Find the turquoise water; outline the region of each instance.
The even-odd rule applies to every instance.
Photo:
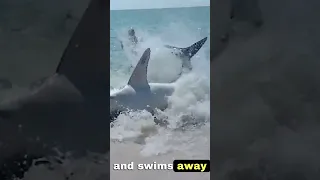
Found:
[[[209,36],[210,32],[210,7],[193,7],[191,8],[179,8],[157,9],[133,10],[116,10],[110,11],[110,27],[111,25],[110,34],[111,38],[110,43],[111,56],[115,56],[120,47],[119,47],[117,34],[119,31],[126,30],[130,27],[134,27],[136,29],[143,29],[147,32],[153,34],[159,34],[164,32],[166,28],[170,27],[173,24],[182,24],[190,30],[195,30],[201,36]]]
[[[170,98],[170,108],[160,113],[167,117],[171,125],[167,128],[161,128],[154,125],[152,115],[147,112],[132,112],[127,115],[120,115],[110,132],[111,142],[110,165],[114,163],[127,163],[132,162],[139,163],[172,163],[172,159],[209,159],[210,123],[208,122],[210,117],[209,57],[210,47],[208,41],[192,60],[192,64],[194,68],[192,72],[179,78],[176,82],[176,91]],[[179,73],[182,61],[174,57],[162,47],[166,44],[182,47],[186,47],[206,36],[210,37],[209,26],[209,6],[200,8],[184,8],[174,9],[140,10],[111,11],[111,50],[111,87],[117,88],[126,84],[132,70],[131,66],[134,66],[142,52],[147,48],[151,48],[151,56],[148,75],[149,81],[164,82],[172,79]],[[44,166],[33,166],[25,175],[24,180],[62,180],[69,176],[71,180],[97,180],[109,178],[108,170],[111,166],[104,164],[104,157],[93,155],[79,160],[67,159],[60,165],[53,164],[54,169],[49,169]],[[174,180],[178,179],[195,180],[209,180],[209,173],[181,173],[176,173],[171,170],[153,171],[143,171],[125,170],[123,171],[113,172],[109,175],[111,180],[122,179],[144,180],[159,179]],[[135,27],[137,36],[143,40],[137,48],[137,54],[132,54],[130,48],[126,47],[122,51],[119,41],[125,41],[128,27]],[[181,130],[176,128],[181,120],[195,116],[195,120],[207,122],[201,126]]]
[[[111,38],[110,41],[110,49],[111,55],[110,59],[111,65],[111,85],[116,87],[119,86],[119,76],[125,76],[127,70],[131,65],[134,66],[138,59],[140,54],[147,48],[153,49],[152,55],[156,55],[155,50],[159,53],[159,48],[163,48],[163,45],[168,44],[182,47],[186,47],[199,40],[204,37],[210,37],[210,7],[193,7],[191,8],[181,8],[159,9],[135,10],[117,10],[111,11],[110,16],[111,17],[110,22],[111,26],[110,33]],[[140,52],[138,56],[133,56],[131,52],[122,51],[120,41],[127,41],[127,31],[130,27],[134,28],[138,37],[144,40],[144,42],[138,50]],[[209,59],[209,42],[207,42],[199,53],[199,56],[202,52],[206,59]],[[167,59],[172,57],[162,57],[162,59]]]
[[[153,118],[151,114],[147,112],[131,112],[125,115],[120,115],[111,129],[111,149],[116,152],[123,151],[124,147],[129,150],[124,154],[132,154],[132,158],[135,159],[139,156],[159,156],[157,155],[177,152],[181,152],[191,157],[196,157],[209,158],[210,112],[210,63],[209,59],[210,55],[209,39],[198,53],[193,57],[191,61],[194,70],[190,73],[182,76],[176,81],[176,91],[170,98],[170,107],[161,113],[163,116],[167,117],[170,124],[168,128],[164,129],[154,125]],[[110,48],[111,53],[110,58],[110,71],[111,91],[116,90],[127,83],[133,69],[143,52],[147,48],[151,48],[151,56],[148,69],[148,78],[149,82],[170,82],[179,76],[181,69],[181,60],[171,54],[169,50],[163,47],[169,45],[180,47],[187,47],[205,37],[210,38],[210,7],[193,7],[191,8],[154,9],[146,10],[121,10],[111,11]],[[195,118],[196,121],[202,121],[207,122],[203,125],[194,127],[184,131],[178,130],[179,125],[184,119]],[[137,38],[141,40],[135,49],[136,53],[132,53],[132,47],[126,44],[128,38],[127,32],[129,28],[135,28]],[[133,153],[131,149],[136,146],[140,146],[140,151]],[[117,161],[117,155],[111,155],[113,161]],[[120,42],[121,40],[125,46],[122,50]],[[117,143],[121,142],[121,146]]]

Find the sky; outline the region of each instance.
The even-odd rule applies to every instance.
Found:
[[[144,9],[163,8],[182,7],[202,6],[209,6],[210,4],[210,0],[111,0],[110,4],[110,8],[111,10],[128,9]]]

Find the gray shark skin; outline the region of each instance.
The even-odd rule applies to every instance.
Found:
[[[2,165],[22,157],[32,158],[56,155],[52,149],[57,147],[61,152],[71,151],[75,157],[85,156],[87,152],[104,153],[108,152],[109,148],[108,137],[109,139],[109,120],[107,93],[109,90],[109,84],[108,80],[109,72],[109,54],[108,49],[109,43],[108,32],[109,16],[108,2],[104,0],[92,0],[84,14],[65,50],[55,74],[31,84],[26,93],[16,95],[16,97],[4,99],[0,104],[0,171],[1,169],[0,179],[10,178],[14,174],[18,174],[20,178],[23,174],[17,165],[10,167],[8,172],[8,168]]]
[[[111,122],[115,120],[116,116],[121,112],[128,110],[146,110],[152,113],[154,113],[155,108],[162,110],[166,109],[168,106],[168,96],[171,96],[175,89],[175,83],[148,83],[147,76],[147,70],[150,57],[150,48],[145,50],[145,51],[136,66],[127,84],[122,88],[114,92],[110,93],[110,112],[111,118]]]
[[[205,43],[207,39],[207,37],[204,38],[188,47],[184,48],[181,48],[169,45],[165,45],[165,47],[173,50],[172,53],[177,56],[182,60],[182,68],[190,71],[191,69],[192,71],[191,59],[201,48]]]

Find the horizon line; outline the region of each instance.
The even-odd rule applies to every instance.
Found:
[[[171,7],[161,7],[157,8],[159,7],[151,8],[134,8],[128,9],[130,8],[116,9],[110,9],[110,11],[114,11],[129,10],[145,10],[160,9],[167,9],[182,8],[186,8],[201,7],[210,7],[210,5],[199,5],[197,6],[187,6]]]

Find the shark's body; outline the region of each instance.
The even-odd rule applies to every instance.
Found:
[[[121,112],[128,110],[146,110],[152,113],[157,109],[164,110],[169,106],[168,97],[172,95],[175,90],[176,85],[174,81],[170,83],[149,83],[147,79],[147,73],[148,65],[150,57],[150,49],[146,49],[136,66],[126,86],[114,92],[110,93],[110,120],[113,121],[117,116]],[[200,49],[206,41],[207,37],[186,48],[180,48],[172,46],[167,45],[166,48],[172,49],[172,53],[177,56],[182,60],[182,73],[186,71],[183,70],[192,71],[191,59]]]
[[[126,110],[127,108],[135,110],[142,110],[149,107],[152,108],[157,108],[162,110],[166,109],[168,105],[167,102],[167,97],[165,96],[169,96],[172,95],[173,90],[174,92],[175,87],[173,83],[149,83],[149,87],[134,88],[128,84],[119,91],[112,93],[111,97],[117,97],[118,100],[121,100],[121,105],[118,107],[123,109],[120,110]],[[111,111],[112,110],[116,107],[111,107]],[[120,109],[115,109],[118,110]]]
[[[147,69],[150,57],[150,49],[146,49],[144,53],[140,59],[131,76],[126,86],[117,91],[110,93],[110,114],[116,116],[118,112],[129,110],[146,110],[153,113],[155,109],[165,110],[168,106],[168,97],[172,95],[175,90],[175,83],[148,83],[147,78]]]
[[[75,155],[83,156],[87,152],[106,153],[109,149],[109,114],[107,111],[109,105],[107,93],[109,90],[109,60],[108,62],[109,54],[108,50],[109,44],[108,30],[109,28],[109,11],[107,1],[103,0],[92,0],[89,5],[71,38],[67,47],[64,52],[57,70],[50,76],[37,82],[26,88],[23,94],[15,94],[14,98],[10,97],[0,102],[0,179],[9,179],[14,175],[22,178],[23,174],[20,169],[17,163],[10,167],[2,165],[25,156],[27,158],[48,156],[53,154],[52,148],[57,147],[61,152],[70,151]]]

